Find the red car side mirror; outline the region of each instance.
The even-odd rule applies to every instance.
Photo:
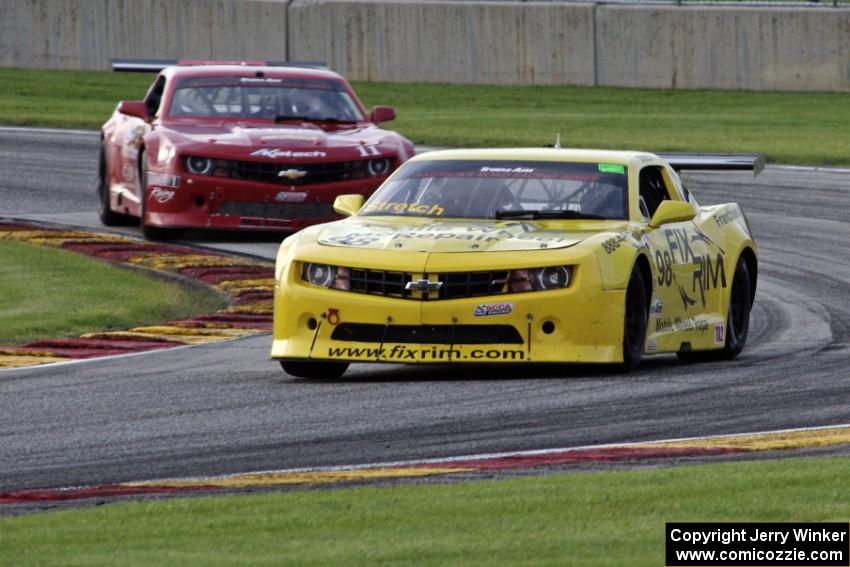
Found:
[[[370,121],[375,124],[381,124],[379,123],[390,121],[396,118],[396,113],[394,107],[384,106],[374,106],[370,114]]]
[[[143,101],[123,101],[119,103],[117,110],[120,113],[129,116],[139,118],[149,123],[151,119],[147,106]]]

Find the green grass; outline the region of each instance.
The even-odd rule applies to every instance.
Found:
[[[760,152],[767,154],[768,161],[804,164],[850,164],[850,138],[845,133],[850,127],[850,95],[838,93],[767,93],[732,91],[687,91],[562,87],[490,87],[474,86],[358,84],[356,88],[369,104],[383,103],[396,106],[399,116],[394,126],[419,143],[452,146],[536,146],[555,143],[556,133],[560,133],[562,146],[659,151]]]
[[[120,329],[146,324],[156,324],[215,310],[224,305],[223,300],[211,292],[192,290],[178,284],[149,277],[141,272],[122,269],[75,253],[9,241],[0,240],[0,345],[18,344],[37,339],[78,336],[86,332]]]
[[[846,522],[850,514],[850,493],[847,488],[850,458],[821,458],[566,474],[501,481],[485,481],[443,485],[406,485],[393,487],[291,492],[139,502],[0,519],[0,555],[11,565],[318,565],[481,565],[562,565],[661,566],[665,521]]]
[[[109,117],[121,99],[143,99],[154,76],[150,74],[0,69],[0,123],[15,125],[98,129]]]
[[[567,87],[510,87],[412,84],[353,83],[367,107],[379,104],[395,105],[400,117],[388,126],[398,130],[419,144],[466,147],[479,146],[540,146],[553,143],[559,131],[563,146],[664,151],[764,152],[770,162],[809,164],[850,165],[850,106],[847,93],[777,93],[730,91],[686,91]],[[111,114],[118,100],[142,98],[151,82],[151,75],[90,72],[13,70],[0,70],[0,123],[23,125],[98,128]]]

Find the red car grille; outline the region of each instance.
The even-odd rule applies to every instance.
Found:
[[[223,201],[216,214],[244,217],[271,219],[287,219],[306,218],[315,219],[333,218],[337,216],[331,204],[323,203],[271,203],[240,201]]]
[[[368,160],[326,163],[304,164],[289,164],[231,160],[217,160],[215,174],[243,180],[288,185],[302,185],[326,183],[366,178],[369,177],[367,169]]]

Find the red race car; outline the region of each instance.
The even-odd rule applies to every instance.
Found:
[[[175,65],[153,62],[122,62],[112,65],[118,70],[160,70],[143,101],[122,101],[103,127],[97,188],[99,216],[104,225],[124,224],[131,217],[139,217],[145,237],[152,239],[178,238],[186,228],[299,230],[305,226],[339,218],[331,207],[337,195],[357,193],[369,196],[394,170],[415,153],[411,142],[395,132],[382,130],[376,125],[396,118],[393,107],[376,106],[368,114],[349,84],[340,75],[324,69],[268,65],[262,62],[180,62]]]

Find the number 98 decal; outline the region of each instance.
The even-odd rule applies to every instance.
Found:
[[[673,283],[673,270],[672,265],[673,261],[671,253],[667,250],[663,251],[657,250],[655,253],[655,260],[658,273],[658,277],[657,282],[659,286],[668,287]]]

